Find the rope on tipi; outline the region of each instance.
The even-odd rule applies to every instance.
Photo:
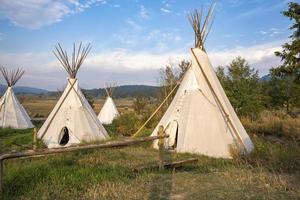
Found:
[[[169,93],[161,103],[151,115],[144,123],[132,136],[132,137],[136,137],[149,122],[157,113],[166,102],[169,98],[176,90],[182,81],[185,76],[183,75],[172,90]],[[187,68],[186,72],[185,73],[187,72],[191,65],[191,62],[190,64]]]
[[[3,76],[7,83],[8,87],[10,87],[14,86],[17,82],[23,75],[26,72],[20,68],[19,68],[15,70],[8,70],[8,69],[4,67],[0,67],[0,70]]]

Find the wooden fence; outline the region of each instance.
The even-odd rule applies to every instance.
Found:
[[[53,154],[57,154],[78,151],[83,150],[94,149],[115,148],[128,146],[140,144],[145,142],[152,141],[159,139],[159,153],[158,160],[159,158],[158,165],[160,170],[164,168],[165,161],[164,158],[165,149],[164,146],[164,139],[170,136],[165,135],[163,126],[159,126],[158,136],[153,136],[137,138],[130,138],[123,141],[114,141],[98,144],[80,145],[61,148],[48,149],[40,150],[35,150],[35,145],[33,150],[30,150],[19,152],[8,153],[0,155],[0,195],[3,191],[4,161],[10,159],[26,158],[39,157]],[[34,128],[34,138],[36,138],[36,131]]]

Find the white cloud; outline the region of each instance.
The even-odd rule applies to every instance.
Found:
[[[280,59],[274,55],[274,52],[277,51],[281,50],[281,44],[285,43],[283,42],[285,41],[276,41],[274,42],[273,42],[246,47],[240,47],[228,50],[218,51],[213,51],[209,52],[209,54],[211,58],[212,64],[216,67],[220,65],[225,66],[223,65],[228,65],[233,59],[239,56],[243,57],[244,58],[248,61],[250,65],[254,66],[255,68],[259,70],[260,74],[266,74],[270,68],[275,66],[279,64],[280,63]]]
[[[165,13],[171,13],[171,10],[165,8],[161,8],[160,10]]]
[[[86,66],[93,68],[99,68],[111,71],[119,72],[120,70],[125,71],[135,71],[148,70],[159,69],[163,66],[167,64],[170,60],[175,63],[176,63],[185,58],[187,58],[188,54],[175,52],[162,53],[156,54],[158,53],[142,52],[131,52],[127,50],[123,49],[119,49],[109,52],[101,52],[89,57],[85,62]]]
[[[259,31],[260,34],[266,36],[272,37],[280,34],[287,33],[285,32],[289,29],[282,29],[274,28],[270,28],[266,30],[263,30]]]
[[[137,23],[133,20],[131,19],[127,19],[126,22],[129,26],[136,30],[142,30],[142,26]]]
[[[106,80],[113,79],[117,81],[121,84],[143,84],[143,80],[145,80],[144,84],[154,84],[156,81],[158,70],[170,62],[176,64],[183,59],[190,59],[189,51],[187,47],[185,50],[179,51],[152,52],[146,51],[131,51],[124,49],[118,49],[102,52],[92,52],[87,58],[79,72],[80,83],[86,88],[99,87],[94,84],[99,81],[99,77],[105,77],[102,75],[107,75]],[[0,63],[8,67],[23,67],[26,71],[26,76],[20,81],[20,85],[37,86],[54,90],[61,87],[65,83],[66,73],[54,56],[49,52],[9,53],[0,50]],[[241,47],[225,50],[207,51],[214,67],[228,65],[232,60],[238,56],[242,56],[248,61],[250,65],[258,69],[261,75],[267,74],[270,67],[278,65],[280,62],[279,58],[275,57],[274,52],[280,50],[282,45],[285,41],[274,42],[256,45],[248,47]],[[134,77],[139,76],[138,80]]]
[[[53,0],[1,0],[0,7],[0,16],[11,21],[14,25],[18,26],[32,29],[36,29],[46,25],[49,25],[61,21],[63,17],[81,12],[90,7],[96,3],[107,3],[103,0],[88,0],[82,3],[78,0],[63,0],[59,1]]]
[[[144,5],[141,5],[140,7],[139,16],[140,18],[145,19],[150,19],[150,13],[148,9],[146,9]]]

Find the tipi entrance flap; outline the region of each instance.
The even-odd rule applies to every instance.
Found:
[[[165,134],[170,136],[166,139],[166,147],[169,148],[174,148],[172,149],[176,148],[177,144],[178,130],[178,122],[175,120],[171,120],[173,121],[170,121],[165,129]]]

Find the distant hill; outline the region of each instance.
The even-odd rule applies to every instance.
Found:
[[[35,88],[31,87],[20,86],[16,86],[15,88],[14,86],[14,90],[15,94],[31,94],[35,95],[44,94],[48,93],[49,91],[42,89]],[[6,91],[7,87],[8,86],[4,85],[0,84],[0,94],[2,95]]]
[[[155,97],[157,94],[160,88],[160,87],[155,86],[139,85],[123,85],[125,86],[120,86],[115,89],[113,96],[116,98],[136,97],[140,96],[149,97]],[[87,90],[83,89],[83,92],[88,95],[95,97],[105,97],[106,95],[105,89],[104,88],[100,88],[98,89],[93,89]]]

